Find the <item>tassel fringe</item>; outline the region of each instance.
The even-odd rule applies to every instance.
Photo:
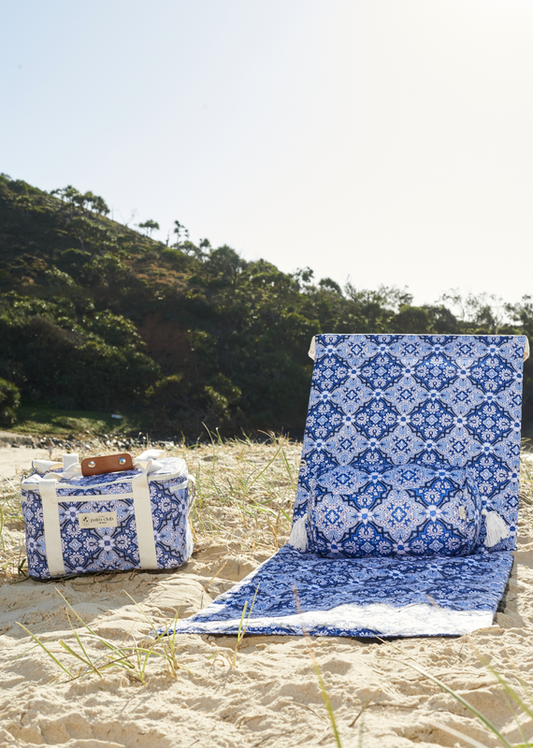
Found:
[[[296,550],[306,551],[308,547],[308,542],[306,524],[306,516],[303,516],[295,522],[292,528],[288,544],[292,545]]]
[[[492,547],[505,538],[509,537],[509,529],[506,523],[497,512],[493,511],[488,512],[486,509],[482,509],[482,513],[485,517],[486,532],[485,545],[487,547]]]
[[[489,548],[495,545],[502,540],[508,538],[510,534],[509,529],[506,523],[496,511],[488,511],[485,509],[481,511],[485,518],[486,533],[485,546]],[[296,549],[303,551],[307,551],[308,547],[307,526],[306,518],[305,516],[298,519],[293,525],[288,543]]]

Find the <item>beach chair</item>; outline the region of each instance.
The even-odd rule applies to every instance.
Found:
[[[177,623],[177,633],[237,634],[245,604],[253,609],[246,628],[249,634],[364,636],[458,635],[491,625],[511,571],[517,532],[523,359],[527,342],[524,336],[332,335],[315,337],[315,360],[290,542],[251,574],[196,615]]]

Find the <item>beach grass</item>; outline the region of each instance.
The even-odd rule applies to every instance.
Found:
[[[56,588],[57,593],[65,605],[71,636],[58,638],[52,637],[45,640],[37,636],[25,625],[18,623],[39,648],[43,650],[59,671],[58,678],[64,675],[68,681],[82,678],[89,675],[95,675],[102,678],[107,670],[123,670],[130,679],[146,685],[148,663],[154,659],[163,660],[169,677],[176,678],[179,670],[191,671],[181,663],[177,655],[176,636],[173,630],[179,615],[179,609],[171,623],[163,626],[164,632],[156,637],[142,637],[138,641],[131,633],[124,642],[117,644],[110,639],[99,634],[85,622],[61,591]],[[144,619],[152,631],[159,628],[161,623],[154,621],[132,597],[124,591],[138,609],[140,619]]]
[[[190,516],[196,541],[219,541],[246,552],[263,551],[272,553],[288,539],[302,444],[272,434],[263,442],[253,442],[246,438],[223,441],[214,433],[208,442],[189,446],[179,445],[168,450],[168,454],[183,457],[196,481],[196,500]],[[163,635],[147,642],[146,638],[117,644],[92,630],[63,597],[68,609],[71,635],[54,641],[34,635],[28,627],[22,626],[35,645],[47,653],[61,676],[69,680],[91,675],[98,677],[110,669],[119,669],[141,685],[147,682],[151,663],[157,660],[164,663],[169,676],[175,679],[183,668],[173,630],[178,613],[172,622],[156,622],[131,598],[139,609],[139,615],[152,630],[167,627]],[[23,527],[18,486],[5,479],[0,485],[0,571],[14,580],[23,578],[25,566],[21,535]],[[520,742],[510,742],[486,714],[473,708],[463,696],[418,663],[410,661],[405,663],[461,703],[499,743],[507,748],[531,748],[523,728]],[[516,715],[517,724],[522,726],[524,718],[533,718],[533,702],[525,684],[518,677],[513,683],[484,663],[501,687],[501,698]],[[337,746],[341,745],[340,737],[326,687],[315,657],[312,663]],[[523,462],[520,497],[522,505],[530,506],[533,498],[533,463]],[[225,657],[230,669],[237,666],[238,654],[251,610],[244,609],[234,650]],[[439,724],[438,728],[448,732],[461,744],[484,748],[488,745],[445,725]],[[370,704],[365,704],[358,717],[360,727]],[[359,729],[359,743],[364,746],[364,734]],[[101,452],[110,451],[102,441]],[[214,576],[222,575],[223,564]]]
[[[19,487],[10,479],[0,476],[0,574],[6,574],[12,577],[25,577],[24,570],[26,566],[26,558],[24,540],[24,526],[21,507]]]
[[[180,455],[186,459],[190,471],[195,476],[197,496],[191,515],[194,533],[199,537],[223,537],[227,540],[237,539],[249,550],[261,548],[275,551],[286,542],[289,534],[302,444],[271,434],[265,442],[253,442],[246,438],[229,440],[225,442],[213,437],[208,445],[203,444],[180,450]]]
[[[273,552],[286,542],[289,534],[302,444],[274,434],[265,435],[265,442],[254,442],[245,437],[223,441],[215,434],[210,434],[209,441],[190,446],[174,445],[165,450],[167,455],[182,457],[187,462],[190,474],[196,479],[196,499],[191,512],[192,531],[195,540],[218,538],[228,542],[237,541],[246,552],[259,549]],[[24,577],[26,572],[20,488],[14,481],[0,477],[0,573]],[[110,453],[105,439],[93,442],[91,451],[80,451],[80,459],[95,454]],[[61,459],[57,449],[53,459]],[[164,446],[151,443],[151,447]],[[143,450],[140,446],[133,454]]]
[[[476,652],[476,654],[484,668],[493,676],[495,682],[499,684],[502,701],[507,704],[509,711],[509,717],[513,719],[521,736],[520,742],[511,742],[494,723],[489,716],[471,704],[463,695],[427,670],[413,659],[407,660],[400,658],[398,662],[411,668],[446,692],[462,706],[491,734],[497,738],[499,744],[505,748],[533,748],[533,744],[526,736],[525,720],[533,721],[533,700],[530,688],[523,678],[516,672],[514,678],[514,685],[490,664],[488,658]],[[433,724],[436,728],[443,731],[475,748],[489,748],[488,745],[446,724],[440,722]],[[396,648],[401,655],[401,649]]]

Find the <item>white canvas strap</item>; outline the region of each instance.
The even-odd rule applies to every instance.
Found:
[[[147,468],[134,477],[132,481],[134,508],[140,560],[140,566],[144,569],[157,569],[157,561],[154,532],[148,477],[152,461],[150,460],[147,465]]]
[[[66,573],[63,557],[58,504],[63,502],[96,501],[119,499],[133,497],[134,510],[140,562],[140,568],[147,569],[157,569],[157,560],[148,476],[154,469],[153,461],[149,460],[143,470],[132,478],[132,494],[112,494],[61,496],[57,495],[58,482],[62,476],[56,473],[46,477],[34,475],[42,498],[44,534],[48,567],[51,576],[62,576]]]
[[[61,576],[66,574],[63,558],[60,527],[57,491],[56,493],[57,480],[53,478],[42,478],[38,481],[42,500],[45,543],[48,567],[51,576]]]
[[[54,473],[61,479],[66,478],[70,478],[81,475],[81,468],[78,453],[67,453],[62,455],[62,462],[46,460],[34,460],[31,465],[37,472],[42,475],[51,471],[58,471]],[[164,450],[154,449],[144,450],[139,456],[133,458],[133,466],[144,470],[151,461],[151,467],[149,472],[154,472],[162,467],[161,463],[156,462],[157,458],[164,454]]]
[[[188,511],[191,510],[195,502],[197,496],[196,479],[190,473],[187,477],[187,486],[189,489],[189,496]]]
[[[38,473],[43,474],[48,472],[52,470],[62,469],[64,467],[63,462],[60,462],[41,459],[43,460],[33,460],[32,465],[33,469],[37,470]]]

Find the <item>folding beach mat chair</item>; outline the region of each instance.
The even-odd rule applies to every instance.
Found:
[[[510,573],[517,532],[523,361],[527,340],[522,336],[346,335],[317,335],[315,359],[291,536],[288,544],[242,581],[197,614],[176,624],[177,633],[237,634],[244,606],[253,609],[246,628],[249,634],[357,636],[409,636],[458,635],[491,625]]]

